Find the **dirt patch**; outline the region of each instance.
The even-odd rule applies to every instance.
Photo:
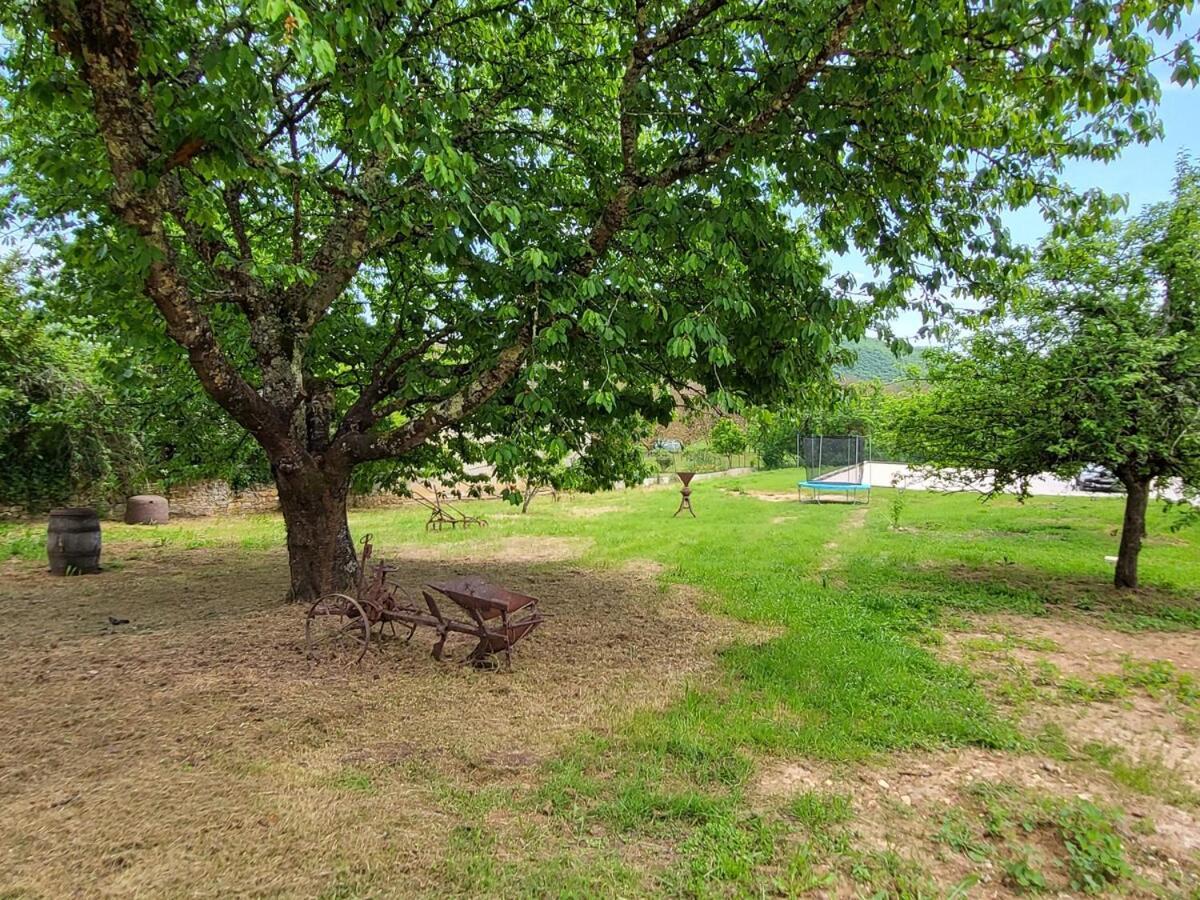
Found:
[[[587,545],[572,540],[520,538],[479,545],[464,557],[461,542],[444,547],[453,567],[422,553],[377,551],[400,567],[401,582],[413,594],[427,580],[470,570],[540,598],[550,621],[521,648],[512,674],[482,672],[430,659],[432,636],[419,633],[411,644],[393,643],[356,668],[311,668],[300,650],[304,610],[282,604],[287,568],[282,554],[143,548],[121,567],[87,579],[49,579],[32,564],[8,563],[0,581],[0,616],[6,624],[0,674],[0,852],[4,852],[0,891],[50,896],[140,893],[151,897],[192,893],[316,895],[367,879],[391,896],[435,891],[448,836],[460,821],[443,800],[447,784],[476,774],[498,789],[526,784],[538,763],[581,729],[601,731],[631,708],[665,707],[688,679],[712,671],[717,649],[755,633],[697,611],[693,592],[661,587],[654,566],[590,572],[569,563]],[[471,647],[466,640],[447,647],[455,657]],[[107,617],[131,620],[114,627]]]
[[[1009,615],[997,615],[978,620],[981,628],[974,632],[956,632],[946,636],[950,648],[959,648],[973,640],[1008,636],[1018,638],[1009,651],[1017,658],[1028,663],[1044,660],[1053,664],[1064,674],[1095,675],[1119,672],[1125,658],[1166,661],[1179,670],[1200,678],[1200,632],[1118,632],[1078,619],[1056,616],[1034,618]]]
[[[968,805],[973,786],[1016,785],[1034,798],[1082,799],[1122,807],[1128,814],[1120,829],[1130,862],[1141,877],[1158,884],[1175,884],[1182,875],[1178,867],[1183,860],[1191,860],[1200,823],[1189,813],[1121,789],[1086,767],[1066,766],[1043,757],[971,749],[935,754],[913,754],[890,758],[885,764],[856,773],[862,836],[880,847],[904,842],[907,833],[913,841],[933,839],[949,810]],[[961,853],[932,852],[938,883],[949,884],[980,868]],[[1008,896],[1017,893],[999,880],[999,872],[985,866],[985,895]],[[1058,840],[1041,834],[1040,841],[1051,856],[1062,855]],[[1051,868],[1051,888],[1066,889],[1065,879]],[[1187,882],[1196,885],[1196,871],[1193,867]],[[1038,834],[1030,833],[1031,843],[1038,844]]]
[[[655,560],[643,559],[631,560],[625,564],[624,570],[643,578],[650,579],[657,579],[666,571],[666,567],[661,563]]]
[[[598,517],[621,511],[621,507],[609,505],[577,505],[569,507],[565,510],[568,515],[587,518]]]
[[[1101,744],[1094,752],[1119,753],[1121,764],[1153,768],[1200,796],[1200,704],[1196,704],[1196,680],[1200,675],[1200,634],[1194,632],[1128,633],[1105,629],[1073,617],[1050,616],[1035,618],[1001,615],[977,619],[972,630],[947,634],[943,654],[982,673],[985,684],[1023,682],[1019,712],[1029,733],[1043,732],[1047,726],[1061,730],[1075,749]],[[1002,705],[1011,701],[1000,696]]]
[[[768,502],[797,502],[798,499],[796,494],[791,492],[749,491],[738,491],[741,495]]]
[[[1058,725],[1079,744],[1097,743],[1119,750],[1123,759],[1132,765],[1151,766],[1163,777],[1175,779],[1195,796],[1200,798],[1200,735],[1195,728],[1183,722],[1175,712],[1165,708],[1161,701],[1146,696],[1134,696],[1115,703],[1098,703],[1060,707],[1042,712],[1037,718],[1040,724],[1051,722]],[[1200,849],[1200,834],[1196,845]]]
[[[753,786],[751,793],[761,798],[787,798],[803,792],[829,790],[834,786],[835,773],[840,781],[842,776],[832,767],[815,760],[774,762],[765,766],[759,774]]]
[[[847,826],[859,851],[885,852],[913,862],[941,887],[979,878],[970,896],[1007,897],[1019,894],[1002,867],[1022,845],[1044,873],[1050,892],[1071,892],[1062,833],[1052,822],[1027,829],[1015,825],[1003,841],[988,831],[997,786],[1016,791],[1014,803],[1076,803],[1082,800],[1124,811],[1117,827],[1126,857],[1137,876],[1124,884],[1134,896],[1157,891],[1182,897],[1200,885],[1200,731],[1195,727],[1194,680],[1200,669],[1200,633],[1119,633],[1077,616],[1024,617],[1005,615],[975,618],[968,630],[947,635],[941,654],[978,672],[981,686],[1021,721],[1023,733],[1060,735],[1061,749],[1052,756],[973,749],[893,754],[866,765],[830,764],[807,760],[771,761],[763,765],[749,795],[760,809],[781,809],[802,792],[848,797],[854,812]]]
[[[894,851],[919,863],[939,885],[948,886],[974,876],[981,880],[970,896],[999,897],[1021,896],[1014,886],[1004,881],[1001,869],[982,853],[974,858],[946,843],[944,822],[965,819],[974,791],[1010,785],[1033,798],[1087,799],[1100,804],[1118,804],[1129,813],[1119,829],[1129,859],[1140,878],[1171,889],[1199,884],[1196,853],[1200,845],[1200,823],[1192,812],[1125,791],[1088,768],[1066,765],[1044,757],[974,749],[902,753],[866,765],[832,765],[809,760],[778,762],[765,767],[751,789],[752,801],[760,808],[777,807],[802,793],[839,794],[849,797],[854,814],[848,825],[860,850]],[[1021,838],[1034,845],[1042,841],[1050,857],[1062,857],[1061,839],[1032,832]],[[1069,889],[1064,875],[1050,866],[1051,889]]]

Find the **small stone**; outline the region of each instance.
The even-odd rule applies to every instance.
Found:
[[[901,801],[903,805],[908,806],[912,806],[912,800],[910,795],[905,794],[900,797]]]
[[[886,780],[879,778],[878,781],[878,786],[886,790],[890,788],[890,786]]]

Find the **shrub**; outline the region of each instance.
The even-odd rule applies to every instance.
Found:
[[[748,431],[749,444],[759,456],[762,466],[769,469],[782,467],[796,464],[797,439],[798,429],[796,419],[791,413],[766,410],[758,410],[753,414]]]
[[[744,452],[747,447],[747,436],[745,430],[731,419],[721,419],[714,426],[711,432],[709,443],[713,452],[726,456],[730,467],[733,465],[732,456]]]
[[[59,325],[48,322],[42,311],[29,304],[18,286],[11,262],[0,269],[0,370],[4,376],[0,386],[0,504],[36,509],[77,500],[100,501],[121,489],[140,469],[140,446],[122,419],[121,406],[102,371],[106,350]]]

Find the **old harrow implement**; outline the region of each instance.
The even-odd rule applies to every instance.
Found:
[[[463,662],[478,667],[493,667],[502,654],[506,669],[511,669],[513,647],[545,620],[536,610],[537,599],[491,584],[479,576],[467,576],[422,586],[424,609],[408,601],[401,588],[390,579],[395,567],[382,562],[372,562],[371,535],[365,536],[357,583],[353,593],[330,593],[318,599],[309,609],[305,621],[305,653],[312,662],[335,661],[346,663],[361,661],[373,644],[379,645],[387,638],[399,638],[399,629],[408,628],[404,641],[410,641],[418,627],[431,627],[437,635],[432,654],[440,662],[448,636],[458,633],[476,639],[476,645]],[[450,600],[459,615],[445,613],[444,600]]]

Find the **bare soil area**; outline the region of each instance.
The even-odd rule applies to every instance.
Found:
[[[1126,633],[1105,629],[1074,618],[995,616],[981,622],[980,631],[948,634],[946,652],[995,678],[1012,694],[1033,699],[1020,711],[1030,732],[1044,731],[1048,727],[1061,731],[1072,745],[1120,757],[1122,765],[1140,767],[1175,782],[1200,805],[1200,634],[1193,632]]]
[[[1047,876],[1047,889],[1062,896],[1074,896],[1066,874],[1054,861],[1064,856],[1062,837],[1044,823],[1020,824],[1020,808],[1051,797],[1066,802],[1081,798],[1097,803],[1118,805],[1129,813],[1120,824],[1120,835],[1137,878],[1123,893],[1141,896],[1162,892],[1178,897],[1197,887],[1195,862],[1200,843],[1200,821],[1193,810],[1184,810],[1158,800],[1130,793],[1093,770],[1036,755],[969,749],[899,754],[869,765],[841,766],[803,761],[778,762],[763,769],[754,789],[759,806],[768,807],[803,792],[849,796],[854,816],[847,826],[857,846],[916,863],[944,888],[978,877],[969,897],[1014,897],[1026,895],[1005,874],[1004,863],[1021,844]],[[1007,798],[1017,840],[1003,838],[995,824],[1006,805],[995,798]],[[853,885],[843,877],[837,881],[840,893],[853,897]]]
[[[985,689],[1020,719],[1026,734],[1048,735],[1059,750],[1055,757],[990,757],[984,767],[970,764],[970,776],[1021,784],[1031,791],[1048,791],[1118,804],[1131,815],[1125,837],[1141,874],[1155,884],[1197,890],[1200,855],[1200,634],[1193,632],[1124,632],[1111,630],[1077,616],[1028,617],[999,615],[977,618],[971,630],[949,633],[942,653],[979,671]],[[959,782],[953,774],[970,755],[957,754],[953,760],[933,762],[931,785]],[[902,773],[890,779],[895,791],[918,797],[921,788],[906,783]]]
[[[972,629],[948,634],[941,654],[976,671],[997,703],[1022,720],[1023,733],[1056,735],[1054,752],[1004,752],[981,749],[933,750],[893,754],[865,764],[837,764],[808,759],[762,759],[749,795],[761,811],[786,809],[800,795],[847,797],[851,814],[844,828],[852,847],[886,857],[899,872],[908,863],[942,887],[971,884],[969,897],[1017,897],[1026,893],[1012,873],[1027,862],[1045,876],[1044,890],[1060,896],[1078,896],[1063,861],[1069,854],[1056,815],[1080,800],[1115,811],[1119,838],[1133,873],[1118,893],[1134,896],[1193,896],[1200,887],[1200,737],[1193,695],[1200,672],[1200,633],[1123,633],[1074,617],[997,615],[977,618]],[[854,897],[857,886],[844,866],[826,863],[827,894]],[[837,836],[823,839],[836,848]]]
[[[1063,673],[1089,675],[1120,672],[1123,659],[1162,660],[1200,679],[1200,632],[1123,632],[1101,627],[1080,619],[1060,616],[1030,617],[1011,615],[996,615],[980,621],[981,629],[974,632],[958,632],[949,636],[951,643],[960,645],[973,638],[1014,636],[1019,639],[1011,649],[1012,654],[1023,661],[1033,663],[1042,660],[1052,663]]]

